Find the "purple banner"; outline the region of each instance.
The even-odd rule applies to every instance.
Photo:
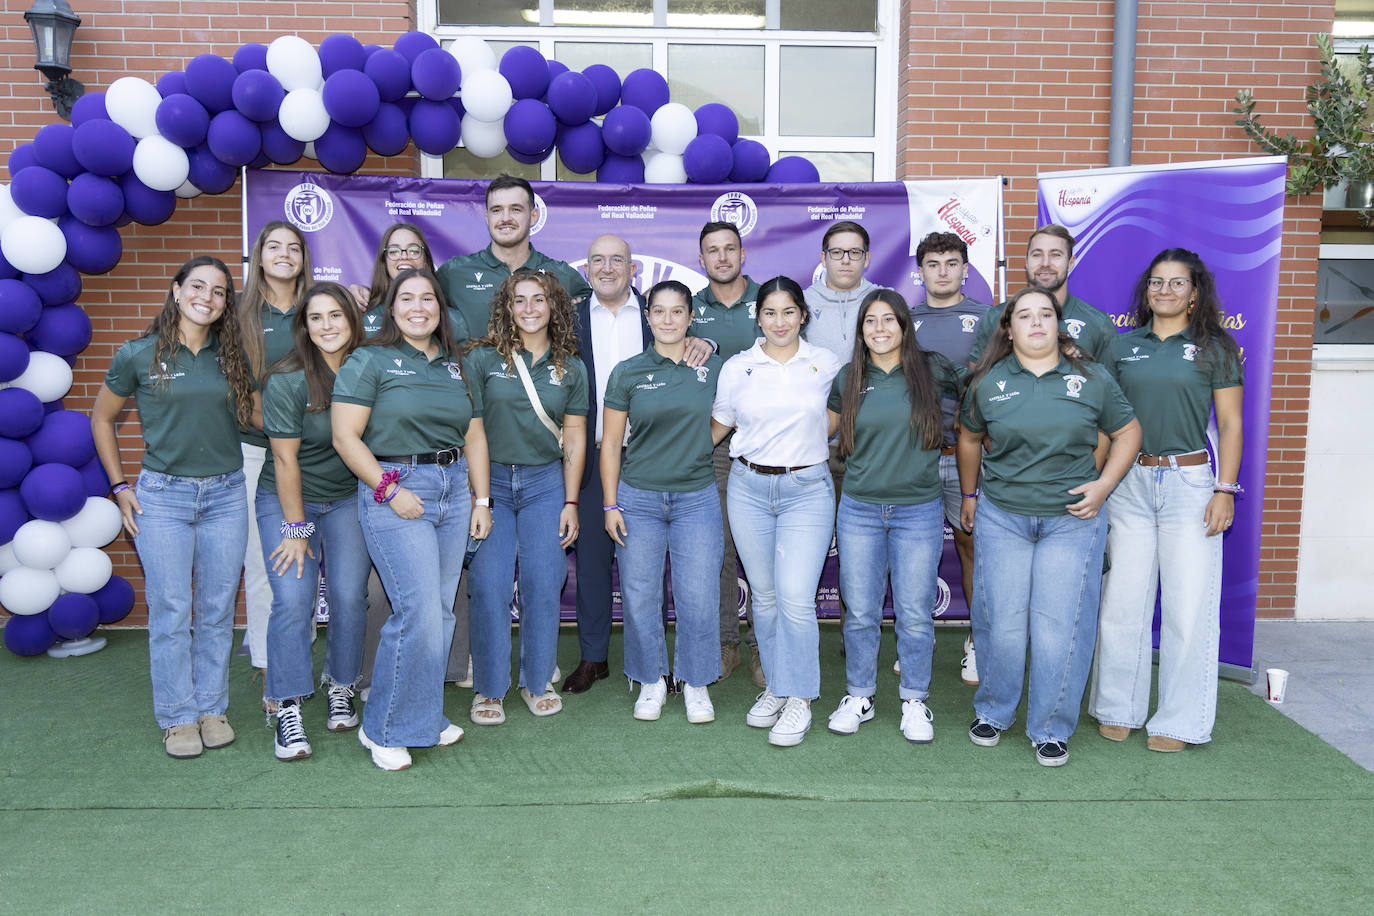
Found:
[[[1246,495],[1237,501],[1234,526],[1224,535],[1220,662],[1246,669],[1252,668],[1278,284],[1280,263],[1286,163],[1282,157],[1048,174],[1039,177],[1038,224],[1062,223],[1074,234],[1076,263],[1069,280],[1072,292],[1113,316],[1119,330],[1131,327],[1129,297],[1135,280],[1159,250],[1178,246],[1197,252],[1214,273],[1226,317],[1224,324],[1241,346],[1245,363],[1244,444],[1239,478]],[[1210,450],[1215,454],[1216,430],[1214,417],[1208,430]]]

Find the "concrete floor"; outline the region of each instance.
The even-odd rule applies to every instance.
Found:
[[[1287,621],[1261,620],[1256,623],[1254,666],[1260,674],[1252,692],[1264,697],[1266,690],[1265,668],[1275,667],[1287,669],[1290,673],[1284,702],[1277,707],[1283,714],[1338,749],[1368,770],[1374,769],[1374,621]]]

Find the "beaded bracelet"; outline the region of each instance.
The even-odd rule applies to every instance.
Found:
[[[1234,497],[1239,497],[1243,495],[1244,491],[1242,487],[1238,482],[1229,484],[1225,483],[1217,482],[1214,489],[1214,494],[1219,493],[1223,493],[1231,495]]]
[[[306,521],[300,522],[289,522],[283,521],[279,532],[283,538],[292,539],[307,539],[314,535],[316,530],[315,523]]]
[[[397,489],[399,491],[399,479],[400,475],[398,470],[393,469],[389,471],[384,472],[379,483],[375,489],[373,495],[374,501],[380,504],[387,504],[396,496],[394,491],[389,498],[386,494],[387,487],[394,483],[398,484]]]

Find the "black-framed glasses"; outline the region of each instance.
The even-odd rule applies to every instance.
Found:
[[[385,250],[386,257],[391,261],[399,260],[403,257],[414,259],[420,258],[424,253],[424,248],[417,244],[412,244],[404,247],[392,245],[387,247]]]
[[[1189,279],[1182,277],[1174,277],[1167,280],[1170,290],[1176,293],[1186,290],[1190,284]],[[1166,282],[1165,278],[1155,277],[1150,277],[1147,282],[1148,288],[1151,291],[1158,292],[1163,288]]]
[[[846,259],[853,261],[861,260],[867,253],[867,249],[859,248],[841,249],[843,248],[828,248],[825,253],[830,260],[839,261]]]

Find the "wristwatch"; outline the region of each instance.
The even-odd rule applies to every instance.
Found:
[[[481,498],[475,498],[474,503],[474,507],[491,508],[491,501],[490,497],[485,497]]]

